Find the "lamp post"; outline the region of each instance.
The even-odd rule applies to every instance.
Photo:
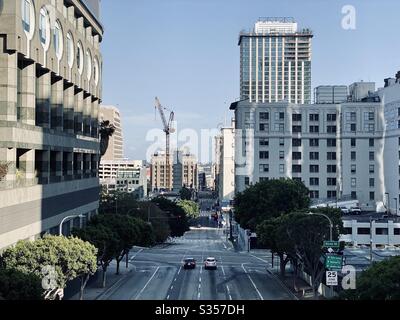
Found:
[[[320,213],[316,213],[310,212],[309,215],[323,216],[324,217],[329,221],[330,227],[330,241],[333,241],[333,225],[332,221],[327,215]]]
[[[79,217],[80,219],[85,218],[85,216],[81,214],[79,215],[74,215],[65,217],[61,222],[59,226],[59,236],[63,236],[62,229],[63,223],[67,221],[68,220],[74,219]]]

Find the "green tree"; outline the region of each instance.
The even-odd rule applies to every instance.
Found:
[[[102,121],[100,124],[99,132],[100,140],[100,158],[104,156],[108,148],[109,144],[109,139],[114,133],[116,129],[114,125],[109,122],[111,121],[105,120],[107,121]]]
[[[180,199],[183,200],[191,200],[192,198],[192,190],[188,189],[187,187],[183,187],[180,191]]]
[[[68,282],[81,277],[81,296],[83,295],[83,291],[86,284],[85,279],[97,271],[96,260],[97,249],[89,243],[79,239],[54,236],[45,236],[44,238],[34,241],[19,241],[16,246],[8,249],[2,254],[2,265],[7,270],[11,269],[28,275],[32,274],[38,277],[43,278],[46,268],[51,268],[54,272],[53,283],[46,288],[45,297],[51,299],[55,299],[57,295],[61,297]]]
[[[186,216],[192,219],[198,218],[200,213],[200,209],[198,203],[188,200],[179,200],[177,204],[177,205],[185,211]]]
[[[43,300],[43,289],[41,283],[41,278],[36,275],[32,273],[26,274],[14,269],[6,269],[0,268],[0,301],[1,297],[6,300],[20,301],[22,300],[26,301],[29,300]]]
[[[357,290],[349,290],[342,293],[339,299],[348,300],[378,300],[383,301],[400,300],[400,256],[396,256],[380,262],[374,263],[370,268],[363,272],[357,279]]]
[[[286,179],[279,179],[260,182],[255,185],[251,186],[244,191],[238,194],[235,199],[235,220],[244,228],[255,231],[258,225],[271,218],[278,217],[283,214],[287,214],[291,212],[308,208],[310,204],[309,191],[302,183],[294,180]]]
[[[94,217],[85,229],[75,229],[72,231],[73,235],[79,238],[92,244],[98,249],[97,256],[97,265],[102,267],[102,287],[105,288],[106,284],[106,276],[108,268],[110,264],[115,257],[119,255],[122,250],[121,245],[122,242],[117,232],[116,232],[100,222],[98,217]]]

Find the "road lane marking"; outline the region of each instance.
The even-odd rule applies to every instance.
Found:
[[[221,268],[224,278],[226,278],[226,274],[223,266],[221,264]]]
[[[145,249],[140,249],[139,251],[132,256],[129,260],[130,262],[133,261],[134,258]]]
[[[181,271],[182,267],[180,267],[177,274],[179,275]]]
[[[171,286],[170,290],[173,290],[174,286]]]
[[[177,280],[177,278],[175,278],[174,281],[175,283]]]
[[[147,282],[140,292],[139,292],[135,298],[135,300],[137,300],[147,287],[149,284],[153,279],[158,271],[159,271],[160,267],[157,267],[157,268],[151,277]]]
[[[244,266],[244,264],[242,264],[242,267],[246,274],[250,280],[257,293],[261,299],[261,300],[265,300],[264,299],[257,287],[252,279],[250,275],[247,271]]]

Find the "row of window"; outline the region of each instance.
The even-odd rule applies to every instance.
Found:
[[[312,147],[319,147],[320,145],[320,139],[308,139],[309,141],[309,146]],[[304,144],[302,139],[298,139],[294,138],[296,139],[292,139],[292,146],[295,147],[300,147]],[[337,147],[337,139],[326,139],[327,145],[327,147]],[[259,145],[263,147],[269,146],[269,138],[260,138],[259,141]],[[358,147],[357,146],[357,139],[353,138],[349,140],[352,148]],[[369,147],[373,148],[374,146],[375,148],[375,139],[369,139]],[[281,138],[283,139],[280,139],[280,146],[285,146],[285,139]],[[400,145],[400,137],[399,139],[399,147]]]
[[[336,161],[337,159],[337,153],[335,152],[327,152],[327,157],[325,158],[329,161]],[[270,155],[268,151],[260,151],[259,154],[259,159],[264,160],[268,160]],[[292,152],[292,160],[302,160],[303,157],[301,152]],[[319,153],[320,152],[310,152],[310,160],[320,160]],[[375,152],[369,152],[369,161],[375,161]],[[357,160],[357,153],[355,152],[351,152],[351,160],[353,161]],[[279,151],[280,160],[284,160],[285,158],[285,151]]]
[[[268,173],[270,169],[270,168],[269,164],[260,164],[260,173]],[[337,173],[337,166],[335,165],[327,165],[326,170],[327,173]],[[320,166],[318,165],[310,165],[309,168],[310,173],[319,173],[320,171]],[[293,172],[300,173],[302,172],[302,166],[300,165],[294,165],[293,168]],[[370,165],[369,168],[369,174],[375,174],[375,165]],[[352,164],[351,169],[351,174],[356,174],[357,172],[357,166]],[[280,168],[282,168],[281,173],[284,173],[285,169],[285,165],[282,164]],[[370,186],[374,187],[374,181],[372,184],[372,180],[370,180]],[[399,185],[400,187],[400,182]]]
[[[69,67],[72,68],[76,59],[78,71],[82,76],[83,73],[84,65],[86,65],[86,78],[90,81],[93,76],[96,85],[98,85],[100,76],[100,67],[98,57],[93,58],[89,49],[88,48],[84,54],[83,44],[79,41],[76,45],[76,55],[75,52],[75,47],[73,37],[71,32],[68,32],[66,36],[66,46],[67,62]],[[64,36],[61,24],[59,20],[55,21],[53,29],[53,35],[51,38],[50,16],[48,10],[44,7],[40,8],[39,21],[39,35],[40,41],[45,51],[49,50],[51,39],[53,39],[53,46],[58,60],[62,59],[64,52]],[[35,24],[35,11],[32,0],[22,0],[22,21],[23,27],[26,33],[33,36]]]
[[[375,112],[364,112],[364,121],[375,121]],[[346,122],[356,122],[356,112],[347,112],[346,115]],[[270,120],[270,112],[259,112],[259,118],[260,122]],[[275,112],[274,117],[275,121],[281,121],[285,120],[285,112]],[[320,122],[320,114],[316,113],[314,114],[309,114],[309,122]],[[333,113],[326,115],[326,122],[337,122],[337,114]],[[292,114],[292,122],[301,122],[303,119],[303,114]],[[254,113],[247,112],[245,115],[245,122],[249,122],[254,121]]]

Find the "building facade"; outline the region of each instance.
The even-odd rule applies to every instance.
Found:
[[[379,203],[386,203],[385,194],[391,181],[397,179],[388,177],[399,173],[398,163],[394,158],[398,153],[387,151],[388,141],[384,123],[388,120],[387,107],[380,103],[354,103],[307,105],[299,105],[287,103],[258,104],[242,101],[232,104],[231,109],[235,110],[236,120],[236,148],[235,152],[236,192],[242,191],[248,186],[267,179],[290,178],[301,180],[310,190],[310,195],[314,203],[342,199],[358,199],[363,209],[374,211]],[[393,137],[397,144],[395,148],[398,152],[399,136],[397,130]],[[391,167],[386,165],[386,161],[392,163]]]
[[[103,190],[108,193],[110,192],[117,191],[125,192],[134,194],[140,200],[147,198],[148,193],[147,186],[147,169],[145,161],[137,160],[130,161],[128,160],[102,160],[100,165],[99,172],[100,182],[103,187]]]
[[[312,99],[311,84],[312,32],[308,29],[298,30],[298,24],[291,18],[262,18],[255,25],[254,29],[249,32],[241,32],[239,36],[240,56],[240,95],[242,100],[248,100],[252,102],[269,103],[283,101],[298,104],[310,104]]]
[[[123,141],[123,137],[122,128],[121,117],[119,109],[114,106],[101,105],[100,110],[100,121],[110,121],[110,124],[114,125],[115,129],[114,134],[110,137],[109,142],[108,148],[105,154],[102,158],[102,161],[117,160],[124,160]]]
[[[218,196],[220,201],[230,201],[234,199],[235,191],[235,130],[234,125],[230,127],[225,127],[221,128],[221,133],[219,137],[219,142],[216,146],[220,149],[217,153],[219,156],[218,165],[219,163],[218,188]]]
[[[347,86],[337,85],[326,85],[322,86],[319,86],[315,88],[314,93],[315,97],[314,98],[314,103],[317,104],[335,104],[340,103],[347,102],[349,93],[348,92],[348,88]]]
[[[182,187],[192,188],[198,190],[198,164],[195,156],[186,152],[179,151],[174,153],[174,158],[171,157],[170,166],[170,186],[166,185],[165,169],[166,161],[165,153],[161,152],[154,154],[151,159],[151,179],[152,191],[169,191],[173,190],[178,193]]]
[[[33,239],[48,231],[57,235],[60,222],[67,216],[84,214],[88,218],[97,212],[99,200],[98,162],[99,156],[98,122],[99,106],[101,98],[101,77],[102,59],[100,48],[103,32],[101,24],[80,0],[18,0],[1,2],[0,21],[0,162],[6,173],[0,177],[0,249],[24,239]],[[66,235],[72,225],[81,225],[78,218],[63,225]]]

